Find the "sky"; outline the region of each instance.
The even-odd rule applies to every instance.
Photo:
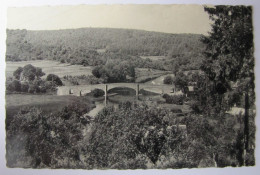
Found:
[[[87,5],[53,6],[19,7],[9,7],[7,11],[7,28],[12,29],[43,30],[52,30],[76,28],[91,27],[122,28],[147,30],[148,31],[153,31],[169,33],[186,33],[207,34],[210,30],[210,22],[207,14],[201,5],[128,5],[124,5],[114,4],[112,5]]]

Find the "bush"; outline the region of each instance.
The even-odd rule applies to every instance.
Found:
[[[39,91],[42,93],[46,93],[47,90],[45,86],[39,86]]]
[[[40,90],[39,86],[32,84],[30,84],[29,87],[28,92],[31,93],[39,93],[40,91]]]
[[[70,82],[74,85],[79,85],[79,83],[77,79],[78,78],[74,78],[70,79]]]
[[[84,102],[86,103],[74,103],[63,108],[60,112],[48,114],[44,113],[38,108],[33,107],[22,109],[15,115],[7,131],[7,136],[6,141],[8,146],[6,149],[7,166],[11,167],[20,167],[43,168],[49,167],[50,168],[86,168],[83,164],[79,157],[81,153],[85,155],[83,142],[82,129],[84,127],[89,123],[83,115],[91,110],[91,105],[89,101]]]
[[[99,89],[95,89],[91,91],[91,94],[95,97],[99,97],[104,96],[105,92],[103,90]]]
[[[202,107],[201,107],[199,102],[197,101],[191,101],[190,104],[191,109],[195,112],[194,113],[198,114],[202,113]]]
[[[101,67],[95,67],[92,71],[92,73],[95,77],[100,78],[101,77],[100,68]]]
[[[174,80],[175,79],[171,76],[166,76],[163,81],[165,85],[166,84],[173,84]]]
[[[57,75],[53,74],[49,74],[46,79],[46,81],[50,81],[53,82],[58,86],[62,86],[62,81],[61,80]]]
[[[61,63],[65,63],[66,62],[64,58],[63,57],[60,61]]]
[[[119,104],[119,108],[122,109],[128,110],[129,108],[131,111],[132,107],[132,103],[129,101],[125,101],[127,102],[123,102]]]
[[[19,80],[20,78],[21,72],[22,74],[23,68],[22,67],[18,67],[13,73],[13,75],[15,78],[15,79]]]
[[[21,90],[21,85],[20,81],[16,80],[14,80],[10,83],[6,85],[8,86],[5,88],[9,91],[14,92],[12,91],[20,92]]]
[[[166,103],[173,104],[182,105],[185,98],[185,96],[181,95],[176,95],[172,96],[167,94],[164,94],[163,97],[166,101]]]
[[[24,82],[22,83],[21,84],[21,92],[28,92],[29,87],[29,83],[28,82]]]
[[[46,88],[46,91],[55,91],[56,89],[56,84],[51,82],[52,81],[47,81],[44,83],[44,87]]]
[[[34,65],[29,64],[23,67],[23,69],[22,74],[23,72],[23,78],[24,76],[25,80],[32,81],[35,79],[36,73],[36,67],[32,66]]]
[[[87,81],[88,79],[89,84],[95,84],[104,83],[104,80],[100,78],[96,78],[96,77],[92,75],[88,75],[86,78]]]

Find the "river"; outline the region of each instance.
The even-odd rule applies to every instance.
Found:
[[[115,88],[108,91],[108,95],[111,94],[117,94],[109,97],[108,96],[107,102],[107,106],[113,106],[116,110],[119,106],[119,103],[123,102],[127,100],[130,101],[134,101],[136,98],[135,90],[134,90],[130,88]],[[105,107],[105,103],[104,100],[102,101],[95,101],[95,105],[97,106],[90,111],[86,114],[92,117],[94,117]],[[159,96],[158,94],[147,92],[143,93],[145,94],[140,94],[139,98],[140,97],[145,97],[147,98],[155,96]]]

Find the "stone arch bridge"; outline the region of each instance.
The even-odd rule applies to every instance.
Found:
[[[172,93],[173,91],[173,85],[154,85],[142,83],[111,83],[107,84],[102,84],[86,85],[66,86],[62,86],[58,87],[57,94],[58,95],[71,95],[80,96],[88,93],[97,88],[97,89],[101,89],[105,91],[105,97],[107,97],[107,92],[111,89],[119,87],[126,88],[130,88],[135,90],[136,92],[136,96],[138,96],[141,89],[151,92],[157,93],[159,94],[168,93]]]

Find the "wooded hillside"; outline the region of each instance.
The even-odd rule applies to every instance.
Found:
[[[37,59],[48,59],[69,62],[74,59],[82,58],[84,59],[91,58],[94,65],[102,63],[102,61],[95,63],[97,60],[104,60],[99,58],[106,53],[116,53],[121,55],[142,56],[167,56],[167,58],[186,57],[197,59],[202,51],[203,47],[202,43],[200,41],[201,35],[193,34],[173,34],[154,32],[150,32],[141,30],[119,29],[97,28],[83,28],[79,29],[70,29],[64,30],[42,31],[14,30],[7,30],[7,45],[6,60],[9,61],[32,60]]]

